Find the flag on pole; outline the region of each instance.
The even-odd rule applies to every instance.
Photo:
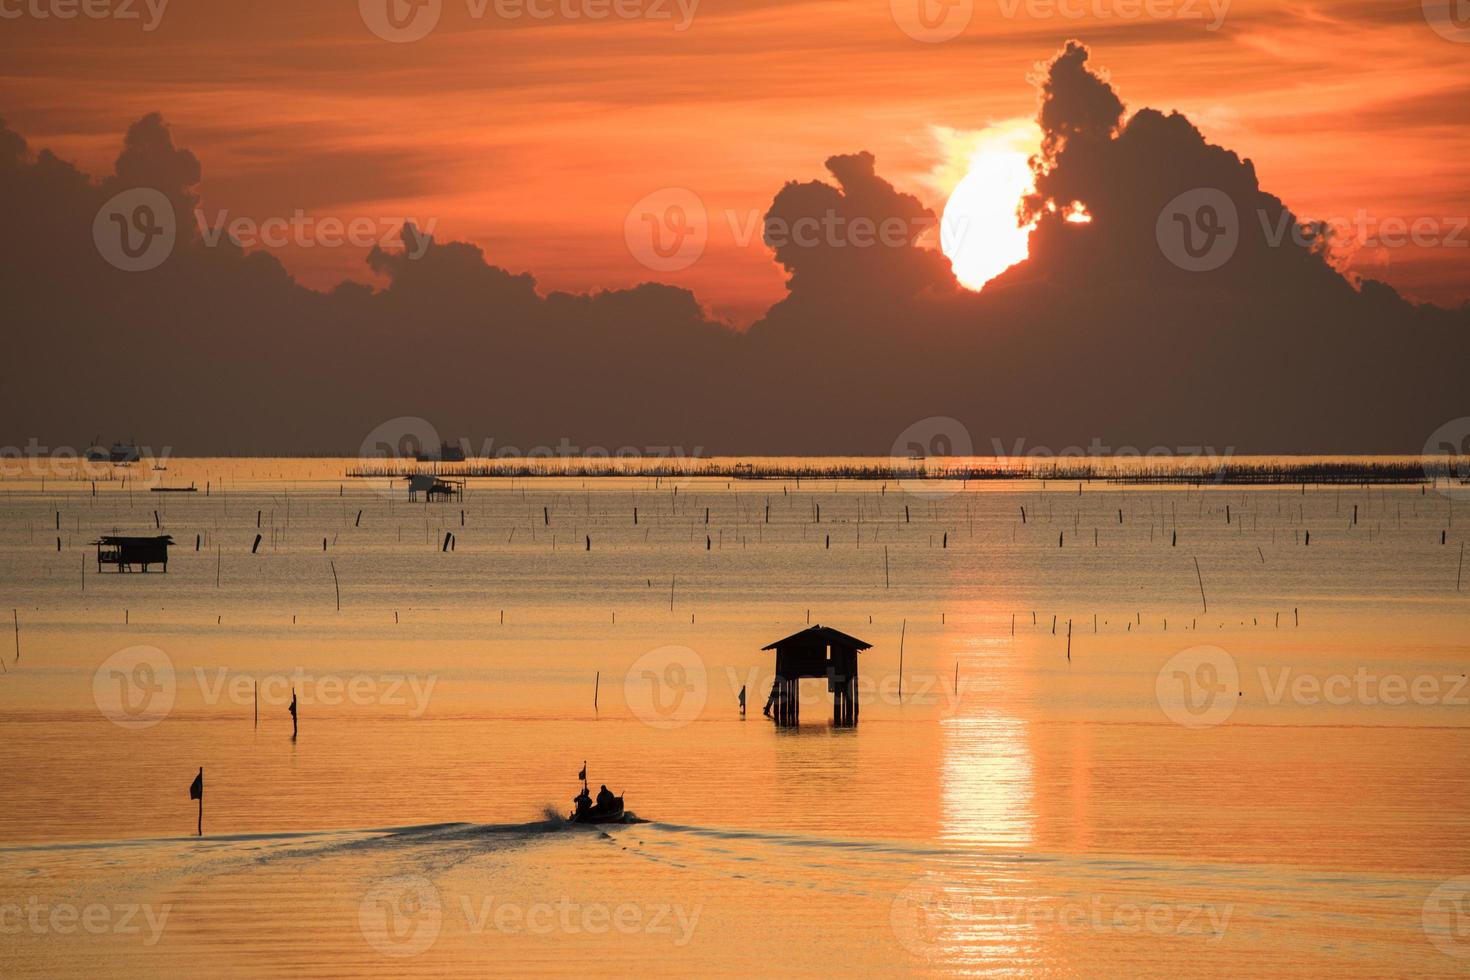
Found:
[[[582,780],[586,780],[586,766],[585,761],[583,766],[579,773],[578,778]]]
[[[190,787],[189,793],[191,800],[202,800],[203,788],[203,773],[201,767]]]

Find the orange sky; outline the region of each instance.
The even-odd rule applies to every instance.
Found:
[[[1151,0],[1156,10],[1198,12],[1196,17],[1131,15],[1141,0],[960,0],[931,14],[969,19],[951,40],[927,44],[904,33],[911,0],[800,2],[618,0],[623,7],[664,16],[591,19],[585,14],[618,9],[606,0],[443,0],[437,25],[419,41],[392,44],[370,32],[360,11],[378,1],[165,4],[159,18],[140,0],[127,4],[139,19],[36,16],[65,9],[67,0],[0,0],[0,115],[29,140],[98,173],[109,170],[127,124],[156,109],[203,162],[202,207],[252,219],[307,214],[434,222],[437,237],[476,241],[495,264],[535,274],[542,288],[588,290],[656,279],[690,287],[715,315],[744,325],[782,295],[783,276],[757,235],[738,242],[785,180],[825,178],[821,162],[832,153],[872,150],[881,174],[939,211],[957,174],[944,135],[1032,115],[1035,99],[1026,74],[1070,36],[1086,41],[1130,108],[1181,109],[1212,140],[1253,159],[1262,183],[1301,215],[1348,222],[1432,218],[1443,243],[1358,251],[1354,265],[1416,297],[1446,303],[1470,299],[1470,178],[1462,163],[1470,157],[1470,47],[1432,31],[1418,5],[1371,2],[1319,6],[1234,0],[1211,31],[1223,1]],[[652,272],[628,253],[623,224],[634,202],[667,186],[693,190],[710,215],[709,243],[701,260],[678,272]],[[361,248],[286,248],[277,251],[295,275],[317,288],[347,277],[370,280]],[[539,1],[554,15],[540,20],[523,12]]]

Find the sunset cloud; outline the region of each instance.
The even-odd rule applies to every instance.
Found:
[[[1045,150],[1038,158],[1030,255],[977,293],[961,289],[930,234],[936,210],[883,173],[884,156],[867,150],[825,156],[825,178],[775,181],[752,243],[734,242],[739,211],[696,197],[710,225],[711,249],[743,248],[787,285],[744,334],[712,314],[710,300],[643,267],[624,288],[565,291],[479,245],[418,219],[369,224],[360,248],[365,283],[345,282],[325,292],[304,287],[275,252],[199,231],[210,162],[179,144],[161,117],[150,112],[129,127],[110,171],[97,179],[0,126],[0,201],[29,234],[4,239],[5,294],[21,362],[61,366],[87,351],[118,376],[149,376],[155,397],[117,401],[90,384],[62,397],[43,370],[5,388],[8,440],[74,441],[102,426],[144,434],[181,452],[348,451],[381,420],[408,413],[431,418],[446,436],[507,445],[697,445],[707,452],[885,452],[917,420],[941,415],[961,420],[981,452],[1026,439],[1031,445],[1212,445],[1261,450],[1418,450],[1426,433],[1461,410],[1457,372],[1470,348],[1470,310],[1415,306],[1381,283],[1343,278],[1331,241],[1262,186],[1253,161],[1212,142],[1184,114],[1127,106],[1114,82],[1095,71],[1089,49],[1072,42],[1042,66],[1037,116]],[[311,243],[334,256],[353,252],[335,238]],[[1091,221],[1066,220],[1079,207]]]

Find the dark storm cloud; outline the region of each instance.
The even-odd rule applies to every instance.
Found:
[[[933,415],[960,418],[979,452],[1112,446],[1319,451],[1416,450],[1444,420],[1469,413],[1462,374],[1470,352],[1470,311],[1411,305],[1379,282],[1350,283],[1330,265],[1330,244],[1259,185],[1252,163],[1209,143],[1183,115],[1127,110],[1111,84],[1088,67],[1088,49],[1072,42],[1041,71],[1039,119],[1047,141],[1038,160],[1031,255],[978,295],[957,288],[946,261],[932,246],[933,211],[882,178],[867,152],[830,157],[831,180],[786,184],[766,213],[765,239],[789,277],[789,294],[744,336],[712,320],[689,291],[654,283],[590,294],[542,293],[530,274],[500,268],[477,247],[404,228],[402,245],[375,246],[367,259],[381,286],[346,283],[326,294],[302,288],[271,254],[201,240],[192,218],[201,166],[154,115],[130,128],[113,174],[96,181],[0,124],[0,204],[12,219],[0,245],[0,276],[12,368],[4,387],[1,444],[79,445],[100,431],[186,452],[352,451],[383,419],[416,414],[474,446],[678,446],[710,452],[887,452],[910,424]],[[105,259],[117,222],[93,224],[104,203],[133,188],[155,188],[174,213],[178,240],[156,269],[127,273]],[[1083,206],[1090,222],[1065,220]]]

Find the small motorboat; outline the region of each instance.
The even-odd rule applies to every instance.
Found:
[[[587,769],[585,761],[578,776],[582,781],[582,791],[574,800],[574,809],[567,819],[574,823],[595,824],[621,821],[624,815],[624,804],[622,795],[612,796],[604,785],[597,801],[592,799],[586,777]]]
[[[595,824],[617,822],[621,821],[624,817],[625,809],[622,796],[616,796],[610,801],[602,805],[595,804],[587,805],[581,805],[569,815],[569,821],[575,823]]]

